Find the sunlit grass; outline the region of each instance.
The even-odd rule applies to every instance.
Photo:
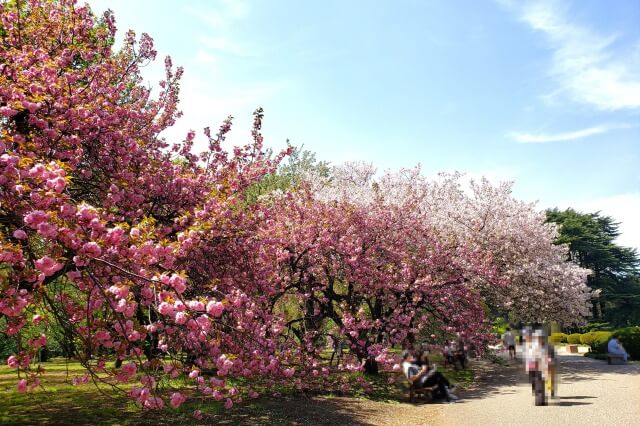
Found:
[[[46,371],[41,379],[42,387],[26,393],[18,393],[16,389],[17,376],[16,371],[5,366],[0,366],[0,424],[148,424],[153,417],[152,423],[161,424],[187,423],[193,421],[192,411],[198,409],[205,413],[213,414],[221,412],[221,404],[211,400],[204,404],[199,401],[190,401],[177,410],[168,409],[161,413],[155,412],[144,412],[120,391],[105,383],[72,385],[73,377],[85,375],[86,371],[78,362],[68,362],[63,359],[54,359],[39,365]],[[124,391],[133,385],[120,386]]]
[[[38,365],[46,371],[41,378],[42,387],[26,393],[17,393],[16,386],[18,378],[16,371],[4,365],[0,367],[0,424],[121,424],[172,424],[199,423],[192,418],[193,410],[201,410],[205,416],[204,423],[217,423],[224,410],[221,403],[210,399],[191,398],[177,410],[169,408],[161,412],[144,412],[123,393],[134,384],[119,385],[120,392],[107,383],[73,385],[73,378],[86,375],[86,370],[77,362],[57,358]],[[346,395],[380,401],[403,402],[407,399],[407,384],[401,372],[383,372],[375,377],[359,372],[333,374],[329,382],[350,384]],[[447,370],[440,368],[441,372],[460,387],[467,387],[473,380],[473,372],[469,370]],[[274,395],[291,396],[299,393],[292,384],[279,384],[268,390],[255,382],[253,387],[264,395]],[[245,400],[238,408],[246,417],[261,416],[266,400]],[[328,397],[344,394],[324,388],[311,391]],[[182,378],[169,383],[175,386],[187,384]],[[240,385],[245,379],[234,379],[230,384]],[[363,380],[369,384],[366,390],[359,385]],[[433,361],[438,362],[438,358],[434,357]]]

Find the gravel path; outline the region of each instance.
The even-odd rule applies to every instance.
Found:
[[[484,376],[475,387],[462,394],[463,400],[455,404],[440,406],[435,418],[435,425],[549,425],[640,425],[640,364],[616,365],[607,365],[606,362],[580,356],[560,356],[560,376],[557,399],[549,400],[549,406],[541,407],[534,406],[534,401],[529,383],[520,364],[496,368]]]

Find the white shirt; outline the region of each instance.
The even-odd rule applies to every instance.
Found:
[[[503,336],[503,339],[506,345],[509,346],[515,346],[515,338],[511,331],[507,331]]]

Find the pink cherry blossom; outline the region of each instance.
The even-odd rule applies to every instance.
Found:
[[[23,239],[27,238],[27,235],[25,231],[21,229],[17,229],[19,230],[14,231],[13,236],[17,239]]]
[[[207,313],[211,315],[216,318],[221,316],[224,310],[224,306],[221,302],[215,301],[211,301],[207,303],[206,309]]]
[[[35,261],[35,264],[38,269],[43,272],[45,276],[50,276],[60,270],[64,266],[48,256],[43,256],[43,257]]]
[[[183,312],[178,312],[175,317],[175,322],[180,325],[184,324],[187,322],[188,318],[187,314],[186,314]]]
[[[171,394],[170,400],[170,404],[173,408],[177,408],[181,405],[186,401],[186,397],[180,393],[179,392],[175,392]]]
[[[173,305],[169,303],[165,302],[163,302],[158,305],[158,312],[163,315],[171,315],[174,311],[175,310]]]
[[[93,242],[88,242],[83,245],[80,252],[90,257],[98,257],[100,256],[102,251],[100,247],[97,243],[92,241]]]
[[[17,386],[17,390],[19,393],[23,393],[27,392],[27,384],[28,384],[26,379],[22,379],[18,381]]]
[[[19,362],[16,356],[12,355],[8,357],[7,361],[7,365],[11,368],[18,368],[19,366]]]

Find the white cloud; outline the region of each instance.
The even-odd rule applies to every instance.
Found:
[[[508,133],[506,136],[514,140],[519,143],[547,143],[552,142],[567,141],[585,138],[591,136],[607,132],[609,129],[603,126],[597,126],[570,132],[557,133],[553,134],[544,134],[542,133],[538,134],[515,132]]]
[[[552,1],[531,2],[522,7],[510,3],[504,4],[508,7],[518,11],[519,18],[532,28],[545,34],[553,51],[550,74],[556,79],[560,86],[551,97],[565,95],[577,102],[593,106],[598,109],[611,111],[640,108],[640,40],[622,47],[614,46],[614,42],[619,40],[619,36],[599,34],[589,28],[568,21],[566,6],[562,8]]]
[[[218,62],[218,58],[214,55],[202,49],[198,49],[196,53],[195,62],[200,64],[213,65],[217,64]]]
[[[568,141],[581,139],[615,130],[635,128],[636,125],[628,123],[609,123],[573,131],[548,134],[544,133],[512,132],[507,133],[505,136],[519,143],[544,143]]]
[[[206,10],[189,7],[187,9],[192,15],[205,22],[213,29],[220,29],[228,26],[234,21],[244,18],[249,14],[250,10],[248,3],[240,0],[220,0],[222,1],[211,2]]]
[[[225,36],[217,36],[213,37],[209,36],[204,36],[200,38],[201,45],[207,48],[212,49],[219,52],[232,54],[239,56],[251,56],[249,52],[245,49],[240,46],[234,41],[230,38]]]
[[[246,58],[258,56],[254,53],[258,49],[252,49],[242,43],[235,25],[244,20],[251,11],[246,3],[234,0],[218,0],[212,4],[210,8],[202,9],[187,8],[186,11],[204,25],[199,26],[204,33],[197,38],[196,49],[194,60],[197,64],[218,65],[217,69],[221,69],[220,65],[226,55]]]
[[[222,0],[222,3],[224,6],[228,15],[234,18],[243,18],[248,14],[250,10],[248,2],[241,0]]]

